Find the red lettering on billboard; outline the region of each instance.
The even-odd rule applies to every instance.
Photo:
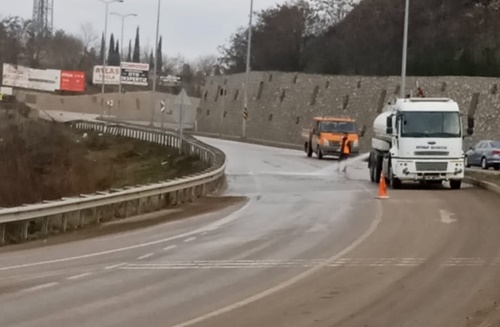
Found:
[[[86,83],[85,82],[85,72],[77,71],[61,71],[61,76],[60,83],[61,81],[60,90],[65,91],[80,92],[84,92]]]

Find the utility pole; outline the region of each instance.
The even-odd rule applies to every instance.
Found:
[[[114,12],[110,14],[113,15],[120,17],[122,21],[121,28],[121,47],[120,66],[122,61],[124,61],[124,27],[125,19],[128,17],[137,17],[137,14],[134,13],[126,14],[125,15]],[[121,73],[121,69],[120,67],[119,87],[119,99],[120,97],[119,105],[119,109],[121,109],[122,99],[122,82]]]
[[[401,84],[400,97],[404,99],[406,95],[406,79],[407,61],[408,39],[409,14],[409,1],[411,0],[405,0],[406,2],[405,8],[404,31],[403,46],[402,65],[401,80]]]
[[[243,113],[242,138],[246,138],[246,125],[248,117],[248,91],[249,87],[250,65],[251,48],[252,36],[252,31],[253,9],[253,0],[251,0],[250,5],[250,13],[248,31],[247,49],[246,68],[245,82],[244,95],[244,104]]]
[[[150,126],[154,126],[155,109],[154,100],[155,95],[156,91],[157,71],[158,56],[159,48],[158,49],[159,43],[159,36],[160,18],[161,0],[158,0],[157,19],[156,35],[155,48],[154,62],[153,81],[152,93],[151,97],[150,102],[151,111]]]
[[[103,52],[103,59],[102,84],[102,88],[101,93],[102,97],[102,101],[104,101],[105,87],[106,62],[106,56],[107,36],[108,18],[109,4],[116,2],[124,3],[124,0],[98,0],[105,4],[105,23],[104,38],[104,42],[103,46],[104,48],[102,52]]]

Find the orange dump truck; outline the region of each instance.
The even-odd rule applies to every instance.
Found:
[[[350,156],[359,154],[359,138],[366,134],[364,129],[358,133],[358,129],[355,120],[347,118],[323,117],[314,118],[310,128],[302,130],[302,137],[304,141],[304,149],[308,157],[311,157],[314,151],[320,160],[324,156],[339,156],[341,153],[342,135],[347,132],[348,140],[348,144],[350,148]]]

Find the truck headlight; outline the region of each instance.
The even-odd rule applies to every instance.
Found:
[[[328,140],[324,140],[323,144],[326,146],[329,146],[330,144]]]
[[[353,148],[358,148],[359,146],[359,141],[357,140],[356,139],[353,143]]]

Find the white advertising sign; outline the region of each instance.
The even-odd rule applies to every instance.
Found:
[[[181,79],[180,77],[175,76],[171,75],[167,75],[169,76],[164,76],[160,77],[160,80],[163,85],[171,86],[175,86],[180,85]]]
[[[116,66],[106,66],[105,80],[105,84],[108,85],[119,85],[120,79],[120,74],[121,72],[120,67]],[[93,84],[102,84],[103,78],[103,66],[94,66],[93,75]]]
[[[6,86],[53,92],[59,89],[61,72],[60,70],[45,70],[33,69],[22,66],[16,66],[9,64],[3,64],[3,69],[2,84]]]
[[[149,78],[149,68],[150,70],[149,64],[139,63],[125,62],[121,62],[121,78],[122,84],[129,85],[144,86],[148,86]]]

